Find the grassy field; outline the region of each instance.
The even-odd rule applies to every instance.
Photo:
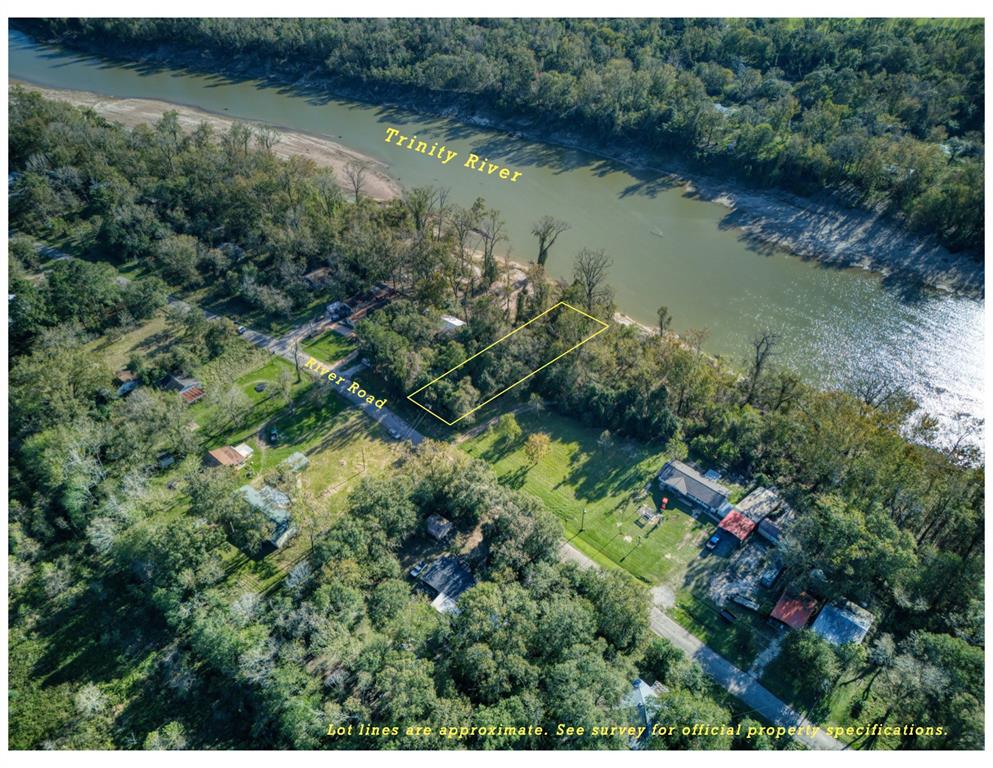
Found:
[[[165,352],[174,340],[166,329],[166,322],[163,313],[159,312],[153,318],[122,335],[114,336],[103,336],[85,345],[84,349],[89,352],[98,355],[113,372],[125,368],[132,355],[139,354],[151,357]]]
[[[523,439],[507,446],[490,430],[462,444],[467,452],[490,463],[503,482],[537,497],[562,520],[568,541],[602,565],[623,568],[646,584],[666,584],[674,588],[681,586],[688,564],[697,558],[710,529],[671,501],[661,523],[642,525],[638,510],[646,506],[658,509],[661,498],[656,487],[646,488],[666,460],[664,453],[633,443],[617,440],[603,447],[598,443],[600,432],[548,411],[524,413],[518,419],[525,436],[542,430],[551,437],[551,450],[533,467],[523,451]]]
[[[328,330],[317,338],[306,341],[301,344],[301,350],[323,362],[330,365],[351,353],[356,347],[355,341],[332,330]]]

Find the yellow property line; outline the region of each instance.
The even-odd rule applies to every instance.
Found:
[[[561,300],[556,304],[471,356],[465,360],[413,392],[407,395],[407,399],[425,411],[449,426],[453,426],[460,421],[522,383],[553,363],[575,350],[609,328],[609,324]],[[491,397],[452,421],[447,420],[417,401],[413,399],[415,395],[424,390],[516,333],[562,305],[573,311],[578,313],[602,326],[599,330],[520,379]]]

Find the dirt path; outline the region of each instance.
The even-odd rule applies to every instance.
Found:
[[[11,83],[39,93],[46,98],[65,102],[81,107],[91,108],[102,117],[130,128],[142,124],[154,123],[166,112],[172,110],[178,112],[178,121],[183,130],[191,132],[204,122],[218,132],[224,132],[237,122],[252,126],[266,126],[278,130],[279,140],[272,149],[278,157],[302,156],[314,161],[319,166],[332,168],[339,186],[351,192],[345,173],[346,164],[353,161],[366,163],[370,166],[364,182],[364,194],[376,200],[389,200],[398,197],[401,191],[399,184],[388,176],[384,164],[324,137],[285,129],[275,125],[249,121],[241,121],[195,108],[162,101],[145,99],[118,99],[83,91],[50,89],[12,80]]]

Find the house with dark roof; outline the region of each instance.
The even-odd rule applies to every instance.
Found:
[[[719,530],[727,533],[740,545],[749,537],[758,525],[736,509],[732,508],[722,519],[718,526]]]
[[[816,611],[818,604],[816,599],[804,592],[797,596],[793,596],[784,591],[775,606],[770,616],[793,629],[801,629],[805,627]]]
[[[838,646],[850,643],[862,643],[872,626],[875,617],[869,611],[847,600],[828,605],[823,608],[811,627],[811,629],[832,644]]]
[[[678,460],[674,460],[665,464],[658,476],[659,485],[662,490],[674,493],[694,504],[719,520],[731,507],[728,499],[729,493],[728,489],[714,480],[707,478],[688,465]]]
[[[260,490],[248,485],[239,488],[239,492],[251,507],[266,517],[273,526],[273,532],[267,542],[277,549],[281,548],[298,531],[293,524],[290,512],[291,501],[288,495],[266,484]]]
[[[435,596],[431,604],[437,611],[444,613],[452,613],[457,612],[456,601],[463,593],[475,585],[475,580],[471,573],[463,564],[460,559],[452,555],[445,555],[438,558],[421,570],[417,577]]]

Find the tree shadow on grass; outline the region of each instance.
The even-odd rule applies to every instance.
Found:
[[[99,595],[91,590],[72,604],[51,614],[37,626],[38,633],[49,641],[45,652],[34,665],[31,676],[43,680],[45,686],[71,682],[95,682],[108,681],[127,672],[136,662],[138,657],[160,642],[165,642],[166,626],[158,613],[119,594]]]

